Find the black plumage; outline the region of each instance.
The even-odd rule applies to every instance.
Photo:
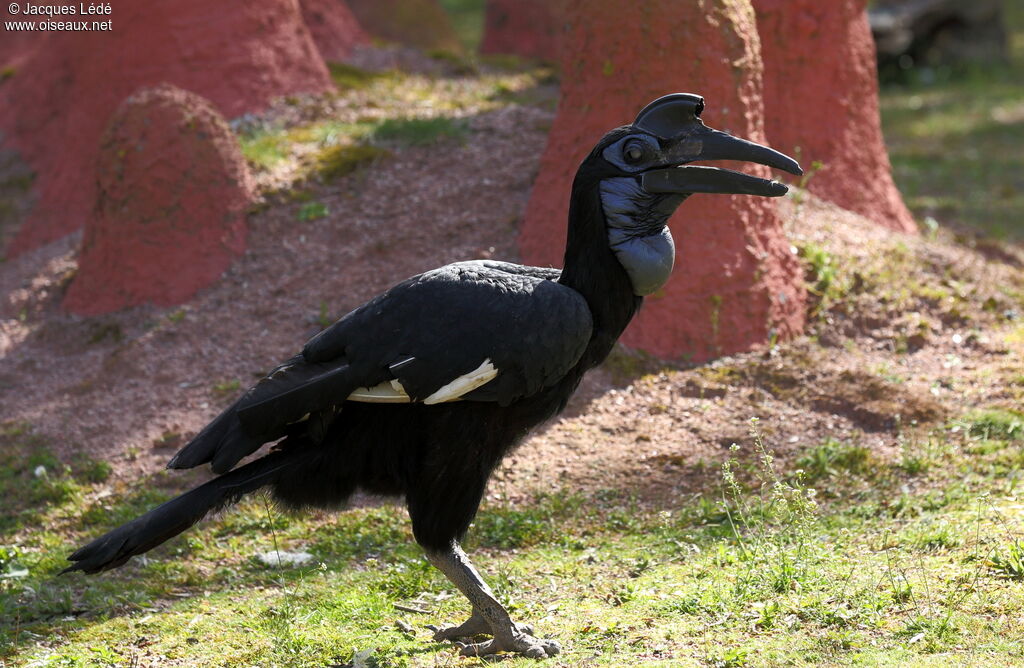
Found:
[[[185,530],[207,513],[255,489],[267,486],[281,503],[293,507],[338,507],[356,490],[405,498],[416,538],[430,559],[470,600],[474,613],[467,623],[437,632],[439,640],[489,632],[495,639],[465,648],[471,654],[513,651],[540,658],[558,652],[555,641],[537,639],[510,619],[457,545],[475,515],[489,476],[505,455],[535,426],[562,410],[586,371],[603,361],[641,304],[643,294],[665,281],[674,253],[666,225],[669,214],[692,192],[742,192],[774,196],[786,191],[779,184],[724,170],[702,171],[695,187],[687,184],[684,164],[703,158],[701,145],[717,157],[751,160],[798,172],[797,163],[771,150],[708,129],[698,118],[704,103],[695,96],[675,94],[649,104],[633,124],[608,133],[581,164],[572,187],[564,268],[559,270],[488,261],[459,262],[408,279],[356,309],[310,340],[300,353],[277,368],[222,413],[172,459],[171,468],[189,468],[209,462],[220,477],[107,534],[72,554],[69,569],[92,573],[112,568]],[[239,461],[271,441],[279,441],[270,453],[235,470]],[[658,186],[644,189],[645,178]]]

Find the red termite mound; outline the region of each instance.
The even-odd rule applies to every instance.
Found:
[[[349,6],[361,26],[374,37],[427,51],[444,51],[452,53],[462,53],[462,46],[447,14],[436,0],[347,0]]]
[[[88,215],[97,148],[103,128],[122,100],[140,87],[168,82],[203,95],[228,117],[265,108],[274,97],[301,92],[322,92],[333,88],[327,69],[303,21],[296,0],[276,0],[256,3],[231,0],[213,3],[202,0],[157,0],[139,3],[119,3],[111,15],[94,18],[113,21],[111,31],[35,33],[31,53],[22,55],[19,65],[0,87],[0,129],[36,172],[36,205],[8,249],[16,254],[78,230]]]
[[[86,223],[78,271],[66,295],[64,307],[81,315],[95,315],[145,303],[167,306],[181,303],[218,278],[245,247],[245,214],[253,188],[236,139],[223,117],[202,97],[166,84],[131,96],[118,109],[102,137],[97,172],[89,175],[96,181],[93,212]]]
[[[681,3],[671,0],[622,3],[611,0],[569,0],[562,54],[563,83],[560,103],[521,230],[520,245],[526,262],[559,266],[565,238],[569,189],[576,167],[606,130],[630,122],[646,103],[666,93],[680,91],[704,94],[708,104],[704,117],[709,125],[757,142],[764,142],[760,60],[755,18],[749,0],[707,0],[701,3]],[[702,360],[721,354],[747,349],[774,336],[786,338],[802,330],[804,313],[800,271],[771,200],[755,197],[695,195],[681,206],[669,223],[678,248],[673,276],[662,292],[648,299],[623,341],[663,357]],[[767,168],[744,164],[741,170],[767,177]]]
[[[369,43],[369,37],[361,27],[344,0],[301,0],[302,15],[324,60],[330,62],[341,62],[349,57],[354,47]]]
[[[775,149],[798,154],[805,169],[818,160],[823,166],[807,183],[810,191],[889,228],[904,232],[917,232],[917,227],[892,179],[891,167],[881,131],[875,49],[865,9],[868,0],[754,0],[761,39],[765,73],[766,132]]]
[[[487,0],[484,33],[479,51],[485,54],[512,54],[528,58],[556,61],[559,54],[559,44],[565,0]]]

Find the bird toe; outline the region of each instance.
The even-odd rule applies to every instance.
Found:
[[[452,641],[463,639],[470,640],[474,637],[483,634],[491,635],[491,631],[490,627],[482,617],[474,613],[468,620],[457,626],[441,627],[430,625],[427,628],[433,631],[433,639],[435,642]]]
[[[553,657],[561,652],[561,646],[557,641],[549,639],[540,639],[539,641],[546,653],[548,657]]]
[[[460,647],[460,655],[471,657],[483,657],[504,652],[514,653],[528,658],[543,659],[552,657],[560,653],[561,647],[556,641],[547,639],[539,639],[525,633],[519,632],[506,639],[497,638],[479,643],[467,644],[457,643]]]
[[[472,657],[487,656],[485,655],[495,654],[500,650],[496,646],[496,641],[492,639],[484,642],[467,644],[460,642],[455,643],[460,649],[459,653],[461,656]]]

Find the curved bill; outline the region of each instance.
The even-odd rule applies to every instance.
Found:
[[[803,174],[803,170],[795,160],[780,152],[765,146],[705,126],[700,130],[689,137],[688,143],[700,142],[701,146],[698,157],[689,160],[735,160],[758,163],[782,170],[798,176]]]
[[[651,193],[699,193],[742,194],[775,197],[784,195],[789,189],[780,183],[727,169],[705,166],[693,166],[688,163],[710,160],[728,160],[758,163],[800,176],[804,172],[795,160],[778,151],[706,126],[700,118],[705,102],[698,94],[674,93],[659,98],[642,109],[634,122],[635,126],[660,138],[663,142],[663,167],[649,170],[641,174],[642,188]]]
[[[781,183],[753,176],[732,170],[707,166],[681,166],[648,171],[641,175],[643,190],[652,193],[687,193],[741,194],[774,197],[784,196],[788,191],[788,187]]]

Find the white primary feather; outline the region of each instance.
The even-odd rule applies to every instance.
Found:
[[[404,389],[398,379],[384,382],[372,387],[361,387],[357,389],[349,395],[348,400],[357,402],[378,403],[410,403],[411,399]]]
[[[449,382],[423,400],[425,404],[433,404],[456,400],[465,394],[485,384],[497,376],[498,371],[489,359],[485,359],[483,363],[474,370]]]
[[[467,393],[485,384],[497,376],[498,371],[492,363],[490,359],[486,359],[481,365],[474,370],[451,381],[424,399],[423,404],[434,404],[458,400]],[[410,403],[411,399],[398,379],[384,382],[372,387],[364,387],[358,388],[348,396],[348,400],[357,402],[380,403]]]

